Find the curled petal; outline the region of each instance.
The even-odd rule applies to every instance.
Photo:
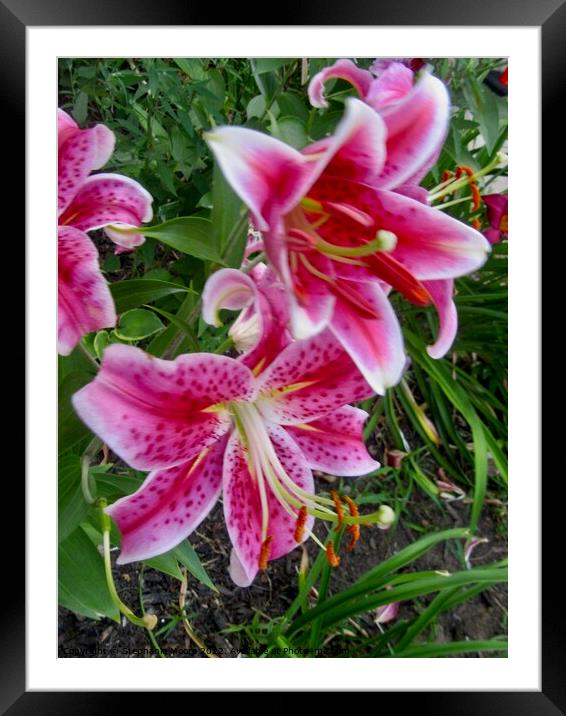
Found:
[[[324,96],[324,83],[330,79],[342,79],[350,83],[356,90],[361,98],[365,97],[370,87],[373,80],[371,73],[358,67],[350,59],[340,59],[333,65],[325,68],[314,76],[309,84],[308,91],[309,99],[312,105],[319,108],[327,107],[328,103]]]
[[[384,394],[386,389],[394,385],[400,380],[406,361],[403,346],[403,340],[398,320],[386,296],[378,282],[350,284],[351,290],[361,294],[365,302],[372,307],[376,317],[368,317],[361,314],[352,304],[341,297],[337,297],[337,303],[331,323],[331,331],[347,352],[371,387],[379,394]],[[343,281],[346,295],[349,290],[347,281]]]
[[[365,103],[355,98],[347,98],[345,105],[345,112],[332,137],[317,142],[302,151],[306,156],[320,157],[316,169],[316,178],[322,176],[331,177],[335,183],[343,178],[372,184],[383,170],[386,159],[386,144],[387,130],[382,118]]]
[[[363,425],[368,416],[365,411],[351,406],[344,406],[315,421],[287,427],[287,431],[298,444],[312,469],[320,470],[336,476],[356,476],[366,474],[379,468],[380,464],[369,455],[363,441]]]
[[[222,464],[228,436],[224,436],[189,461],[172,468],[151,472],[142,485],[135,493],[120,499],[105,510],[117,524],[121,534],[121,552],[116,563],[122,564],[150,558],[168,551],[176,546],[193,532],[207,515],[218,500],[222,484]]]
[[[439,316],[439,331],[435,343],[427,347],[427,353],[433,358],[437,359],[443,357],[449,350],[456,336],[458,324],[458,320],[456,308],[453,300],[454,284],[453,280],[443,280],[439,281],[428,281],[424,283],[430,294]]]
[[[250,473],[246,451],[237,433],[233,433],[229,440],[225,455],[223,473],[223,500],[226,525],[235,552],[231,558],[231,575],[237,586],[249,586],[257,574],[262,547],[262,510],[257,480]],[[270,541],[268,560],[276,559],[289,552],[297,546],[295,539],[296,515],[288,513],[279,502],[266,481],[266,493],[269,518],[267,534]],[[269,430],[269,438],[280,462],[290,478],[300,487],[310,493],[314,492],[312,474],[298,446],[284,430],[275,426]],[[308,517],[306,529],[312,528],[313,519]]]
[[[449,100],[446,87],[439,79],[425,73],[403,99],[382,109],[381,114],[387,127],[387,160],[383,171],[374,184],[384,189],[394,188],[411,180],[431,159],[443,144],[448,127],[449,117]]]
[[[182,355],[171,361],[156,358],[135,347],[113,344],[105,350],[101,368],[95,379],[73,396],[73,404],[78,414],[90,429],[105,441],[123,460],[136,469],[147,470],[172,467],[190,459],[224,435],[231,425],[230,416],[222,403],[231,400],[249,400],[255,397],[255,380],[250,370],[236,360],[223,356],[200,353]]]
[[[116,314],[113,300],[107,283],[99,268],[97,249],[87,235],[71,227],[60,227],[58,233],[58,350],[61,355],[69,355],[83,336],[93,331],[116,325]]]
[[[365,97],[365,101],[372,107],[378,111],[403,99],[411,90],[413,86],[413,72],[406,66],[399,62],[392,62],[378,77],[377,79],[373,80]]]
[[[311,421],[324,416],[348,403],[370,397],[374,392],[343,348],[328,330],[312,338],[295,342],[286,347],[274,362],[260,375],[258,388],[260,395],[258,402],[261,411],[266,418],[276,423],[290,425]]]
[[[152,197],[139,183],[132,179],[119,175],[101,173],[90,177],[84,181],[65,212],[60,218],[60,224],[69,224],[84,231],[89,231],[113,225],[125,227],[135,227],[152,220]],[[120,233],[109,228],[107,232],[111,239],[125,249],[131,249],[143,242],[144,238],[137,234]]]
[[[72,126],[73,120],[68,116],[60,112],[58,118],[60,136],[58,158],[58,207],[60,215],[66,210],[77,192],[92,171],[101,168],[109,159],[114,148],[115,136],[105,125],[97,125],[93,128],[81,130]]]
[[[298,203],[312,182],[314,175],[315,163],[291,147],[280,141],[258,131],[236,126],[224,126],[207,133],[206,139],[228,182],[252,212],[255,224],[259,230],[264,231],[273,223],[275,217],[286,213]]]
[[[219,317],[220,309],[239,310],[244,308],[257,299],[257,289],[253,280],[247,275],[235,269],[226,268],[217,271],[210,276],[205,285],[202,297],[203,304],[202,315],[204,320],[210,325],[218,327],[222,324]]]

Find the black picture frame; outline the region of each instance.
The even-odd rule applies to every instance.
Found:
[[[544,195],[545,223],[548,229],[553,219],[552,212],[561,206],[558,194],[562,185],[549,178],[550,169],[558,162],[552,138],[564,135],[558,104],[563,95],[566,25],[566,2],[562,0],[441,0],[432,4],[415,0],[397,0],[394,4],[353,0],[343,3],[318,0],[309,4],[287,0],[282,18],[298,18],[300,25],[365,25],[536,26],[542,29],[542,125],[546,151]],[[0,0],[0,43],[3,138],[11,137],[17,147],[25,144],[25,86],[26,26],[118,25],[216,25],[208,20],[218,19],[218,12],[209,5],[189,2],[133,0],[88,2],[84,0]],[[559,479],[547,490],[543,536],[543,555],[544,587],[542,621],[542,689],[538,692],[408,692],[401,694],[380,693],[378,705],[381,712],[385,708],[384,699],[394,698],[396,708],[414,706],[421,713],[472,715],[478,714],[554,716],[566,712],[566,622],[555,555],[562,553],[561,521],[550,518],[550,502],[561,504],[558,493],[563,488]],[[4,580],[9,575],[9,591],[5,580],[0,613],[1,668],[0,673],[0,712],[16,716],[23,714],[89,714],[124,704],[124,697],[119,693],[33,692],[26,690],[25,665],[24,484],[21,464],[10,482],[10,511],[21,519],[14,523],[9,549],[4,550]],[[22,176],[18,181],[7,182],[4,193],[8,214],[20,216],[13,226],[12,245],[20,241],[24,211],[24,167],[20,151],[10,170],[11,180],[18,168]],[[222,10],[223,26],[282,25],[275,10],[271,21],[248,12],[246,6],[239,3]],[[540,376],[531,376],[539,387]],[[15,346],[14,353],[22,355],[23,351]],[[26,588],[39,588],[30,581]],[[524,618],[533,619],[538,615],[528,614]]]

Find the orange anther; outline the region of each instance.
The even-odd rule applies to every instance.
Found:
[[[477,230],[479,230],[481,227],[481,222],[478,218],[474,218],[472,221],[472,227]]]
[[[332,568],[336,568],[340,563],[340,557],[335,554],[333,543],[329,542],[326,546],[326,554],[328,562]]]
[[[266,538],[262,544],[258,563],[259,569],[263,570],[267,569],[268,560],[271,552],[271,545],[273,538],[271,535]]]
[[[296,526],[294,536],[295,541],[300,544],[303,540],[304,537],[305,525],[307,517],[307,508],[304,506],[300,508],[297,518]]]
[[[481,202],[481,197],[480,192],[476,183],[472,182],[470,186],[472,195],[472,211],[476,211],[480,208]]]
[[[456,168],[456,178],[460,178],[465,173],[468,177],[472,177],[474,174],[474,170],[470,167],[466,165],[458,165]]]
[[[344,513],[342,504],[340,498],[334,489],[330,494],[333,500],[335,505],[335,509],[338,517],[338,527],[342,527],[344,520]]]
[[[446,182],[453,176],[453,172],[447,169],[443,172],[441,179],[442,183]]]
[[[359,524],[351,524],[345,529],[350,535],[350,541],[346,548],[348,551],[352,551],[355,545],[360,537],[360,528]],[[348,496],[344,496],[343,500],[344,499],[348,505],[351,516],[355,517],[359,517],[359,512],[357,506],[353,500]]]

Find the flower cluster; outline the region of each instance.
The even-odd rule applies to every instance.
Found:
[[[446,354],[454,338],[457,324],[452,281],[481,267],[491,246],[481,233],[429,205],[426,192],[418,184],[438,158],[449,124],[449,101],[445,86],[425,69],[416,74],[411,67],[396,61],[364,71],[348,60],[340,60],[311,79],[308,96],[315,107],[325,107],[324,84],[333,77],[350,81],[360,97],[346,99],[344,114],[334,134],[299,151],[260,131],[234,126],[219,127],[204,136],[226,178],[250,210],[250,222],[261,238],[250,243],[241,269],[221,269],[210,277],[203,292],[202,317],[211,326],[220,326],[220,310],[241,311],[230,330],[239,358],[197,352],[169,360],[157,359],[138,348],[116,344],[106,348],[98,376],[74,396],[73,403],[81,419],[131,467],[151,472],[139,490],[107,508],[123,536],[120,563],[149,558],[174,547],[197,527],[222,495],[225,519],[232,545],[231,576],[238,585],[250,585],[258,571],[310,537],[326,550],[331,565],[340,562],[330,540],[324,545],[312,531],[315,517],[348,529],[352,548],[364,523],[388,527],[393,515],[387,506],[370,515],[360,515],[353,500],[315,495],[313,469],[341,476],[361,476],[379,467],[364,447],[362,428],[367,413],[351,405],[398,383],[407,361],[399,322],[389,298],[392,291],[418,307],[433,304],[439,312],[439,332],[428,352],[433,358]],[[109,175],[87,175],[108,158],[112,143],[102,127],[82,131],[69,124],[70,136],[96,138],[80,140],[92,154],[81,162],[64,143],[60,161],[65,174],[60,196],[65,227],[89,242],[82,231],[118,223],[134,226],[151,218],[148,196],[136,183]],[[113,323],[109,313],[99,320],[77,320],[70,347],[82,332]],[[65,307],[71,283],[63,273]],[[86,265],[95,276],[92,253]],[[128,233],[130,249],[137,241]]]

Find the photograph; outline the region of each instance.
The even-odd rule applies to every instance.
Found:
[[[58,659],[508,659],[508,493],[508,165],[524,148],[508,142],[508,128],[522,116],[508,112],[509,57],[499,56],[365,57],[299,57],[57,56],[57,94],[43,109],[57,127],[57,334],[44,351],[57,349],[58,455],[57,513]]]

